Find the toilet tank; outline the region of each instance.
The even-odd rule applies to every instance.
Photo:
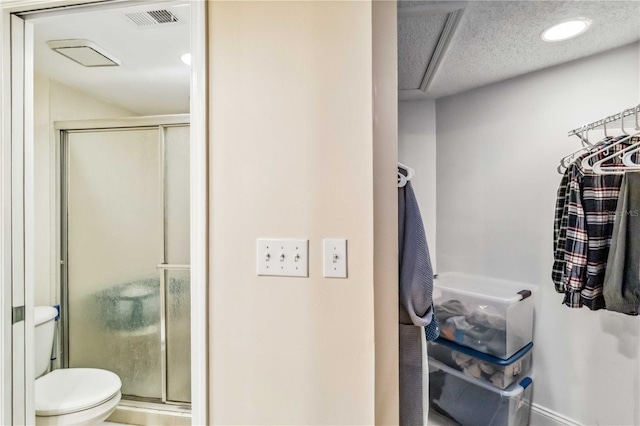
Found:
[[[36,378],[41,376],[46,373],[50,363],[55,333],[55,319],[58,314],[57,310],[50,306],[38,306],[34,308],[35,331],[34,339],[35,351],[35,374]]]

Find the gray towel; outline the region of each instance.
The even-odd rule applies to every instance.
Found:
[[[640,302],[640,240],[638,236],[640,232],[640,173],[627,172],[623,177],[616,211],[611,243],[607,261],[603,289],[606,306],[608,310],[637,316]]]
[[[433,273],[423,225],[417,201],[409,181],[404,188],[399,188],[398,200],[399,204],[399,300],[400,304],[399,311],[399,351],[400,361],[399,372],[400,426],[422,426],[424,422],[424,410],[428,408],[423,406],[422,369],[428,367],[423,364],[421,333],[425,332],[423,328],[432,322],[433,312],[432,305]]]

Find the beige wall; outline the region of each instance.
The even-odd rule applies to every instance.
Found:
[[[35,202],[35,305],[52,305],[56,303],[55,274],[56,265],[51,255],[57,224],[51,219],[51,212],[54,207],[56,190],[53,173],[54,163],[55,136],[53,125],[55,121],[122,117],[136,115],[131,112],[94,98],[41,75],[36,75],[34,79],[34,94],[35,180],[34,184]]]
[[[372,6],[370,2],[211,2],[209,10],[210,120],[210,279],[210,424],[373,424],[375,420],[374,245],[374,181],[372,65]],[[309,238],[309,278],[257,277],[255,271],[257,237]],[[341,237],[348,238],[349,279],[326,279],[322,277],[322,238]],[[397,315],[397,275],[389,272],[389,310]],[[396,191],[385,185],[385,194],[392,194],[384,217],[392,221]],[[391,152],[388,162],[395,162],[394,146],[387,149],[381,141],[378,153]],[[398,234],[387,229],[384,242],[393,244]],[[398,343],[395,339],[385,358],[391,363]],[[397,269],[397,253],[391,244],[387,251]],[[383,416],[396,419],[392,408]],[[386,163],[378,157],[376,171]],[[385,113],[393,114],[396,99]],[[390,131],[392,146],[396,136]]]
[[[373,173],[374,185],[374,253],[375,319],[375,424],[380,425],[399,424],[398,331],[398,213],[397,202],[398,190],[396,182],[398,147],[397,38],[397,6],[395,1],[374,1],[372,6],[373,22],[373,46],[374,140],[374,169]]]

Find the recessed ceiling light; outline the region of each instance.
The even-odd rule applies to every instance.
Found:
[[[591,20],[584,18],[579,18],[561,23],[550,28],[541,33],[542,40],[549,42],[554,42],[566,40],[577,36],[585,32],[589,27],[591,23]]]
[[[191,55],[190,53],[186,53],[181,56],[181,61],[187,65],[191,66]]]

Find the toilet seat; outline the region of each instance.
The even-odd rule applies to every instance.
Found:
[[[119,394],[121,386],[120,378],[110,371],[90,368],[70,368],[55,370],[37,379],[35,383],[35,406],[36,416],[57,416],[89,409],[97,406],[111,399]]]

